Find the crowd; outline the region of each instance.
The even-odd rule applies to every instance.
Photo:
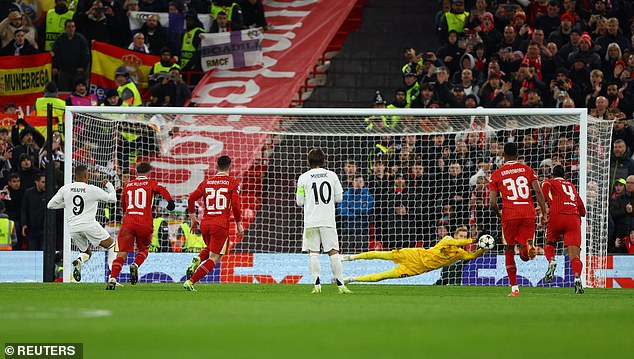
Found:
[[[74,93],[76,101],[67,101],[72,105],[140,106],[184,106],[191,96],[189,85],[183,79],[182,72],[196,73],[202,71],[200,65],[200,33],[206,32],[199,18],[206,16],[211,18],[210,32],[223,32],[252,27],[267,27],[261,0],[174,0],[170,1],[162,0],[56,0],[54,8],[46,12],[44,23],[35,27],[30,17],[23,13],[19,5],[9,0],[1,0],[0,4],[3,9],[0,13],[0,56],[21,56],[50,51],[52,58],[52,80],[60,91]],[[117,88],[99,94],[99,98],[87,98],[86,87],[90,77],[91,59],[90,51],[93,39],[133,51],[161,56],[161,61],[153,66],[150,79],[150,99],[142,99],[126,67],[120,67],[113,76],[117,77]],[[163,13],[169,16],[170,24],[161,24],[159,16],[149,15],[140,29],[131,28],[129,17],[132,11]]]
[[[436,33],[443,45],[434,51],[418,51],[410,45],[404,45],[405,62],[401,69],[402,83],[390,103],[378,90],[373,105],[378,108],[505,108],[518,107],[541,108],[586,108],[591,116],[615,121],[612,136],[613,149],[609,183],[603,184],[615,192],[610,204],[609,252],[634,253],[634,163],[631,158],[634,144],[634,131],[630,126],[634,105],[634,23],[634,5],[631,1],[608,0],[530,0],[507,1],[485,0],[442,0],[436,18]],[[579,133],[574,127],[547,127],[518,130],[516,121],[508,118],[505,131],[493,131],[485,118],[472,117],[460,120],[439,117],[418,121],[394,117],[366,117],[366,131],[371,132],[397,129],[402,132],[468,130],[483,131],[471,135],[393,136],[376,137],[368,146],[368,159],[352,158],[344,164],[342,176],[347,184],[355,205],[345,202],[340,207],[340,226],[344,235],[353,236],[357,245],[356,251],[379,247],[392,248],[433,245],[438,239],[462,226],[470,226],[472,239],[487,232],[501,241],[500,224],[489,210],[487,183],[490,175],[502,162],[501,152],[505,142],[517,142],[520,149],[520,159],[535,170],[541,182],[548,179],[552,165],[563,164],[568,178],[577,180]],[[350,216],[349,208],[357,206],[357,217]]]

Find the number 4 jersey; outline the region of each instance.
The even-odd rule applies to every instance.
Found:
[[[488,186],[489,190],[499,192],[502,198],[502,221],[517,219],[528,218],[536,218],[535,208],[531,193],[532,182],[537,180],[534,172],[529,166],[513,161],[509,161],[504,164],[492,174]]]
[[[343,194],[342,186],[338,177],[334,172],[323,168],[313,168],[300,176],[297,183],[296,200],[297,204],[304,207],[304,222],[305,228],[326,227],[336,228],[335,215],[335,202],[341,202]]]
[[[220,172],[219,173],[202,181],[197,188],[190,195],[188,201],[188,213],[194,213],[195,209],[195,203],[199,198],[203,198],[204,210],[201,221],[211,225],[216,225],[225,228],[229,228],[230,216],[232,211],[236,222],[241,222],[241,210],[240,189],[238,181],[233,177]]]
[[[153,214],[154,194],[158,193],[167,201],[173,200],[167,189],[154,180],[144,176],[139,176],[134,179],[124,184],[121,196],[121,203],[124,214],[122,225],[140,225],[146,227],[153,227]]]
[[[105,191],[98,187],[82,182],[73,182],[62,186],[52,198],[48,204],[48,208],[53,209],[66,208],[66,218],[70,232],[77,232],[91,228],[95,225],[99,225],[95,218],[99,201],[103,201],[109,203],[116,203],[116,192],[111,182],[107,182]]]

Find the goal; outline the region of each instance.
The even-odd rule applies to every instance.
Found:
[[[217,156],[228,155],[233,159],[232,174],[241,179],[245,236],[240,240],[235,237],[235,228],[231,227],[229,253],[206,280],[212,282],[277,283],[309,283],[308,258],[300,252],[303,223],[302,210],[295,205],[295,183],[300,174],[307,170],[306,154],[310,148],[319,147],[327,153],[327,167],[338,173],[344,188],[344,202],[338,205],[337,218],[342,253],[420,246],[429,247],[461,226],[467,226],[471,239],[490,233],[498,245],[481,258],[418,276],[383,282],[410,284],[504,285],[508,282],[502,252],[500,223],[489,210],[486,183],[491,172],[502,163],[501,153],[504,142],[518,142],[521,159],[535,170],[540,180],[546,179],[553,164],[563,164],[568,177],[576,184],[589,212],[583,223],[586,285],[604,288],[606,263],[611,122],[589,118],[584,109],[438,109],[431,110],[347,109],[154,108],[67,107],[65,127],[65,182],[71,181],[73,166],[84,163],[91,168],[94,185],[107,177],[117,186],[134,175],[135,162],[148,161],[154,169],[152,176],[163,184],[177,200],[175,212],[166,212],[158,199],[155,215],[168,223],[169,235],[160,239],[140,271],[140,282],[178,282],[183,280],[185,269],[197,249],[187,232],[186,200],[188,195],[206,175],[214,174]],[[546,260],[542,254],[529,263],[518,260],[518,281],[525,286],[572,286],[572,275],[561,243],[557,250],[559,264],[553,283],[545,283]],[[82,280],[103,282],[109,272],[103,251],[96,249],[91,260],[86,264]],[[357,261],[343,265],[345,275],[361,275],[392,268],[392,262]],[[115,205],[99,210],[98,219],[116,238],[122,210]],[[76,254],[69,239],[65,237],[64,278],[70,280],[71,262]],[[536,244],[544,246],[544,230],[538,226]],[[127,271],[125,266],[120,279],[125,282]]]

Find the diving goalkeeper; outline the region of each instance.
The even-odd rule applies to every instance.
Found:
[[[397,250],[387,251],[372,251],[353,255],[343,256],[341,261],[350,261],[362,259],[374,259],[391,260],[398,265],[393,269],[379,273],[366,275],[357,277],[349,277],[344,279],[344,283],[357,282],[375,282],[387,279],[408,277],[417,275],[447,266],[459,260],[469,260],[474,259],[482,255],[485,250],[480,248],[475,252],[469,252],[462,248],[463,247],[473,243],[473,239],[467,239],[468,233],[467,228],[463,226],[456,229],[453,237],[447,235],[433,247],[428,249],[420,248],[405,248]]]

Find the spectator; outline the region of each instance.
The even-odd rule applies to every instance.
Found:
[[[607,86],[606,95],[608,102],[608,108],[617,108],[622,112],[631,114],[634,109],[633,104],[631,100],[631,96],[624,96],[624,92],[628,86],[625,85],[620,88],[618,87],[618,83],[614,82],[610,82]],[[630,147],[628,142],[628,148]]]
[[[64,144],[62,140],[62,137],[59,131],[53,131],[52,138],[52,161],[54,166],[55,186],[56,189],[60,187],[64,184],[64,175],[63,171],[64,159]],[[43,170],[46,168],[49,162],[47,151],[48,144],[49,138],[44,145],[40,150],[39,157],[39,167]]]
[[[418,205],[414,203],[412,192],[408,185],[402,173],[395,174],[393,183],[387,195],[388,201],[388,220],[391,227],[387,231],[383,231],[388,233],[383,239],[384,248],[394,249],[408,247],[414,247],[418,238],[416,238],[412,228],[415,213],[414,211],[420,209]]]
[[[586,31],[580,37],[579,41],[578,50],[570,53],[568,59],[569,62],[572,63],[581,59],[589,68],[591,70],[600,68],[601,64],[601,57],[596,53],[592,49],[592,40]]]
[[[90,55],[88,44],[84,36],[76,32],[76,26],[74,20],[66,20],[65,25],[65,32],[57,37],[52,47],[52,56],[53,54],[52,66],[53,78],[57,77],[57,83],[60,90],[65,91],[74,91],[74,81],[79,76],[86,76],[86,71],[89,65]],[[64,2],[66,0],[57,0]]]
[[[628,235],[616,239],[613,246],[608,245],[608,253],[614,253],[619,254],[617,253],[628,254],[634,254],[634,228],[629,231]]]
[[[493,53],[498,47],[503,38],[502,33],[495,27],[493,14],[489,12],[485,12],[482,16],[482,22],[477,30],[479,34],[486,47],[487,53]]]
[[[268,27],[263,6],[262,0],[240,0],[239,4],[242,10],[243,17],[244,21],[244,26],[248,28],[252,28],[257,27],[261,28],[265,31],[268,30]]]
[[[217,17],[212,21],[209,33],[218,33],[229,32],[233,31],[229,23],[229,20],[226,12],[225,11],[222,11],[218,12]]]
[[[353,188],[355,179],[358,174],[357,171],[357,167],[356,163],[353,159],[349,158],[344,161],[343,168],[343,175],[341,176],[344,192],[349,189]]]
[[[171,68],[169,73],[171,81],[173,85],[173,91],[169,105],[173,107],[183,107],[187,101],[191,98],[191,92],[188,85],[184,82],[179,66],[175,66]]]
[[[444,14],[440,21],[439,30],[440,38],[442,39],[446,38],[449,31],[453,30],[458,33],[462,33],[465,25],[469,17],[469,12],[465,11],[464,0],[451,0],[451,11]]]
[[[452,73],[456,71],[459,67],[458,60],[462,57],[464,53],[464,49],[458,46],[458,34],[455,30],[449,32],[445,41],[444,45],[439,48],[437,52],[437,57],[449,68]]]
[[[37,50],[38,49],[37,38],[37,32],[31,23],[29,17],[19,11],[13,11],[9,13],[8,17],[0,22],[0,47],[6,47],[15,37],[15,31],[20,29],[24,30],[25,36],[25,40]]]
[[[47,116],[47,105],[50,104],[53,106],[53,116],[57,117],[59,125],[63,122],[66,104],[64,100],[58,98],[58,88],[56,82],[49,82],[45,87],[43,97],[37,98],[33,107],[34,111],[30,114],[38,116]]]
[[[618,178],[620,179],[617,179],[614,185],[614,192],[613,190],[611,194],[610,197],[611,200],[616,198],[625,193],[626,180],[622,178]]]
[[[119,66],[115,72],[115,81],[118,86],[117,91],[119,93],[119,97],[130,106],[142,106],[142,99],[137,87],[133,80],[131,79],[128,71],[125,66]]]
[[[46,15],[45,36],[45,51],[51,51],[56,52],[55,49],[54,44],[57,40],[65,31],[68,32],[67,27],[67,22],[73,19],[74,12],[70,10],[67,5],[67,0],[55,0],[55,5],[53,9],[48,10]],[[60,49],[66,47],[58,47],[58,51]],[[73,34],[74,32],[74,21],[73,23]]]
[[[609,49],[609,44],[616,43],[620,49],[624,49],[628,47],[628,42],[627,37],[623,36],[622,32],[619,28],[619,21],[617,17],[612,17],[607,20],[607,33],[600,37],[596,39],[596,42],[599,47],[598,53],[602,58],[606,56],[606,53]]]
[[[66,106],[97,106],[99,103],[98,98],[93,94],[88,94],[86,82],[81,76],[74,81],[74,91],[71,95],[67,97],[66,102]]]
[[[576,26],[573,26],[570,31],[569,37],[567,38],[565,43],[559,47],[559,51],[558,56],[562,63],[563,64],[567,64],[572,65],[572,60],[571,62],[570,54],[578,50],[579,41],[582,33],[580,29]]]
[[[17,170],[20,164],[20,158],[22,154],[27,154],[31,160],[31,163],[38,164],[39,150],[43,145],[45,141],[44,137],[33,127],[21,118],[18,118],[15,125],[12,128],[12,142],[18,144],[13,148],[11,162],[11,167]],[[20,125],[25,127],[20,131]]]
[[[128,49],[137,52],[148,54],[150,53],[149,47],[148,46],[145,42],[145,36],[142,32],[138,32],[133,35],[132,42],[128,45]]]
[[[15,172],[11,174],[10,173],[7,185],[5,185],[0,193],[0,197],[5,197],[1,198],[4,203],[8,217],[15,222],[16,228],[18,228],[17,233],[17,246],[13,249],[27,249],[27,244],[24,240],[21,229],[21,206],[24,190],[21,186],[20,176]]]
[[[5,212],[5,207],[4,202],[0,201],[0,225],[3,229],[2,234],[3,238],[0,238],[0,251],[5,250],[10,250],[17,249],[17,239],[14,220],[13,222]]]
[[[612,191],[614,187],[614,183],[617,178],[626,178],[631,175],[634,175],[634,163],[627,151],[626,143],[621,139],[616,139],[613,144],[613,154],[610,158],[610,179],[609,186]]]
[[[27,153],[23,153],[19,159],[17,170],[20,176],[21,182],[24,186],[25,190],[35,185],[36,176],[39,172],[36,166],[40,163],[38,162],[33,162],[31,158]],[[39,152],[38,154],[38,161],[39,159]]]
[[[9,175],[12,171],[11,161],[10,160],[12,152],[12,147],[7,144],[4,138],[0,138],[0,187],[4,187],[7,183],[9,178]]]
[[[537,17],[535,23],[535,27],[543,30],[545,38],[549,37],[551,33],[554,33],[561,24],[560,13],[560,6],[558,0],[549,0],[547,7],[546,14]]]
[[[45,186],[46,188],[46,178],[44,174],[38,174],[35,178],[34,185],[25,190],[21,205],[21,227],[22,234],[28,243],[28,249],[40,251],[44,250],[44,239],[45,235],[44,220],[46,213],[46,203],[47,205]]]
[[[201,39],[200,34],[204,32],[203,24],[198,20],[196,12],[190,9],[185,15],[186,31],[183,36],[181,52],[181,61],[180,65],[182,70],[187,71],[201,71],[200,58],[200,51],[199,53]]]
[[[20,56],[31,55],[39,53],[36,47],[27,40],[25,30],[19,29],[14,32],[14,39],[7,45],[0,50],[0,56]]]
[[[116,89],[108,89],[105,91],[104,102],[101,106],[128,106],[128,104],[123,102],[119,96],[119,94]]]
[[[139,31],[145,36],[145,42],[149,48],[151,54],[158,55],[162,55],[165,48],[169,49],[170,43],[168,31],[166,28],[161,25],[158,16],[154,15],[150,15]]]
[[[368,249],[369,220],[374,208],[374,197],[365,186],[364,176],[356,175],[352,187],[343,192],[343,199],[341,203],[337,204],[338,210],[342,223],[342,244],[345,249],[344,252],[349,253],[354,253],[364,251]]]
[[[93,40],[110,43],[112,38],[111,36],[116,30],[114,26],[116,23],[114,9],[110,6],[104,5],[101,0],[94,0],[91,7],[85,11],[79,11],[75,14],[74,18],[77,28],[77,32],[81,33],[87,41],[90,48]]]
[[[241,30],[245,28],[243,15],[242,10],[237,2],[233,0],[213,0],[210,13],[213,18],[218,18],[218,14],[222,11],[226,13],[229,20],[229,26],[234,30]]]

